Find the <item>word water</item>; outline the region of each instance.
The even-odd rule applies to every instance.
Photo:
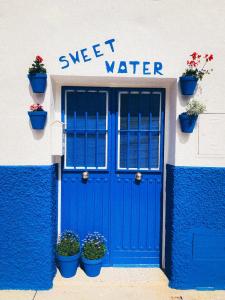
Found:
[[[92,60],[102,56],[104,55],[104,50],[107,54],[107,52],[113,52],[115,51],[114,46],[115,39],[110,39],[103,42],[105,43],[100,44],[100,43],[92,45],[91,47],[78,50],[72,53],[67,53],[69,54],[65,55],[59,57],[59,61],[61,64],[61,69],[69,68],[71,64],[83,63],[84,62],[85,63]]]
[[[109,62],[110,61],[105,61],[105,65],[107,73],[118,74],[133,74],[154,75],[163,75],[162,71],[163,67],[162,63],[160,62],[153,62],[153,63],[146,61],[141,62],[139,61],[128,61],[130,62],[125,61],[121,61],[117,62],[113,61]]]

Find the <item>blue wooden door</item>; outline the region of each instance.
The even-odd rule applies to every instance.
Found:
[[[62,119],[65,124],[65,154],[63,159],[62,178],[62,226],[62,230],[71,229],[78,233],[82,238],[89,232],[98,231],[106,236],[109,251],[105,261],[105,265],[153,265],[158,266],[160,262],[160,244],[162,180],[163,170],[164,101],[165,97],[164,89],[123,89],[62,87]],[[83,178],[88,174],[88,179]]]

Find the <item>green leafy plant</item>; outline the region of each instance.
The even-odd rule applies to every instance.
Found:
[[[83,241],[82,254],[82,256],[88,259],[93,260],[98,259],[104,257],[107,251],[106,242],[106,238],[105,240],[104,236],[97,232],[93,232],[95,233],[89,233],[85,238]]]
[[[203,55],[196,53],[198,52],[194,52],[190,55],[192,59],[188,60],[187,61],[187,66],[188,66],[182,76],[194,76],[199,79],[202,80],[204,75],[206,74],[210,74],[211,71],[213,71],[213,69],[210,70],[206,69],[206,65],[211,61],[214,59],[213,54],[207,54]],[[200,60],[204,60],[203,62]]]
[[[192,115],[197,116],[200,114],[205,112],[206,110],[206,105],[196,100],[191,100],[193,101],[190,101],[186,107],[186,112],[188,115]]]
[[[66,231],[60,235],[59,241],[57,244],[57,254],[63,256],[71,256],[75,255],[80,252],[80,243],[78,235],[74,233],[71,231]]]
[[[47,72],[45,67],[43,66],[45,65],[41,62],[43,62],[43,58],[42,57],[38,55],[33,62],[32,67],[29,68],[28,73],[31,74],[41,73],[45,73]]]

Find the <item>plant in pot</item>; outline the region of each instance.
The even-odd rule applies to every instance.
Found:
[[[28,114],[30,118],[31,124],[33,129],[41,130],[44,129],[44,128],[46,121],[47,116],[47,112],[43,110],[43,106],[39,104],[32,104],[30,107],[30,112],[29,110]]]
[[[82,253],[81,258],[82,262],[82,266],[86,274],[90,277],[95,277],[99,275],[101,270],[102,264],[103,259],[107,251],[106,242],[106,238],[105,240],[104,236],[97,232],[93,232],[95,233],[89,233],[85,238],[83,241]]]
[[[57,244],[56,252],[57,252],[56,258],[56,262],[59,270],[62,276],[66,278],[70,278],[74,276],[76,273],[79,264],[80,254],[80,244],[78,235],[74,233],[71,231],[64,231],[66,232],[62,233]]]
[[[211,70],[206,69],[206,65],[211,61],[213,60],[213,54],[206,54],[202,56],[203,55],[196,53],[198,52],[194,52],[190,55],[191,59],[187,61],[187,67],[185,71],[180,78],[180,85],[181,91],[183,95],[189,95],[189,96],[194,94],[197,84],[198,80],[202,80],[204,75],[206,74],[210,74]]]
[[[186,107],[186,111],[179,115],[179,118],[182,132],[188,133],[192,133],[194,129],[197,119],[199,114],[204,113],[206,110],[206,106],[202,103],[196,100],[192,100]]]
[[[34,93],[44,93],[46,88],[47,82],[47,78],[46,69],[44,66],[42,57],[38,55],[33,62],[32,66],[29,68],[28,73],[29,73],[28,76],[32,89]]]

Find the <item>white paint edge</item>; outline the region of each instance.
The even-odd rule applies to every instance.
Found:
[[[61,233],[61,197],[62,199],[61,195],[62,187],[61,189],[62,183],[61,169],[62,167],[61,163],[62,162],[58,163],[58,218],[57,223],[58,233],[58,237]]]

